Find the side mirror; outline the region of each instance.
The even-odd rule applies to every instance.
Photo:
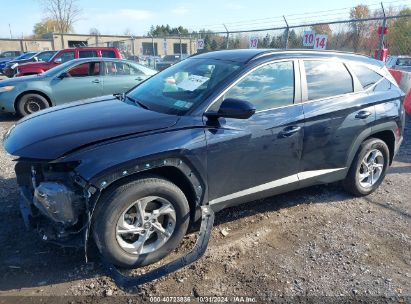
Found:
[[[60,57],[56,59],[55,58],[54,63],[58,64],[62,63],[62,58]]]
[[[35,62],[38,62],[39,61],[38,57],[34,56],[36,57],[33,58]]]
[[[70,77],[70,75],[66,72],[61,73],[58,77],[60,79],[62,79]]]
[[[246,101],[238,99],[230,98],[226,98],[221,104],[218,112],[209,112],[205,113],[205,116],[212,118],[224,117],[224,118],[247,119],[251,117],[255,113],[256,109],[252,104]]]

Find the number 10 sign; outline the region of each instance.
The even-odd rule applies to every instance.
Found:
[[[327,39],[327,35],[323,34],[317,34],[316,35],[314,31],[306,31],[304,32],[303,41],[303,46],[309,47],[313,47],[313,49],[325,50],[326,49]]]

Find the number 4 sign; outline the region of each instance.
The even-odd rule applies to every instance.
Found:
[[[314,44],[313,49],[325,50],[326,49],[327,39],[327,35],[321,34],[316,34],[314,38]]]

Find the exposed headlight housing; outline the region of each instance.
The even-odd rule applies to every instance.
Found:
[[[15,87],[16,86],[2,86],[4,87],[0,87],[0,93],[4,92],[8,92],[13,90]]]

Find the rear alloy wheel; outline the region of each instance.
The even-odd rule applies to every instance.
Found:
[[[23,117],[49,107],[50,106],[47,99],[41,95],[33,93],[23,95],[18,101],[17,104],[17,109],[16,109],[19,115]]]
[[[371,138],[362,143],[358,152],[353,161],[343,185],[346,190],[357,196],[362,196],[367,195],[375,191],[382,182],[385,176],[389,161],[389,150],[385,142],[379,139]]]
[[[123,184],[106,191],[98,202],[96,210],[93,215],[93,234],[95,242],[101,254],[112,264],[125,268],[133,268],[148,265],[162,259],[179,245],[187,230],[189,222],[189,205],[183,192],[176,185],[165,179],[154,176],[146,176]]]

